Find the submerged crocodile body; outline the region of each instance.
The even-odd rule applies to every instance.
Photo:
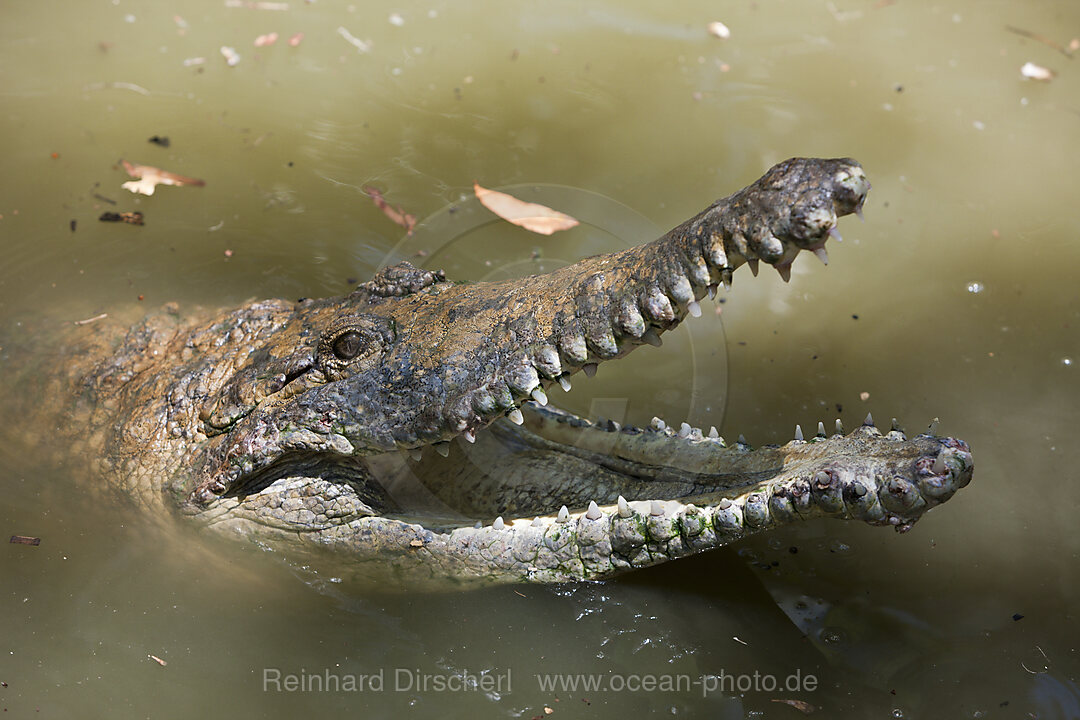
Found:
[[[852,432],[818,435],[756,450],[686,426],[676,431],[657,421],[647,430],[588,420],[549,407],[545,391],[643,344],[660,345],[659,335],[700,311],[697,301],[730,283],[734,269],[764,261],[788,278],[792,261],[804,249],[821,256],[839,216],[859,211],[870,184],[853,160],[792,159],[776,166],[754,184],[720,201],[652,243],[585,260],[545,275],[494,283],[458,284],[405,263],[386,268],[344,298],[256,302],[228,312],[190,318],[169,307],[129,329],[98,323],[78,328],[65,353],[66,373],[49,391],[74,395],[62,424],[78,435],[77,455],[97,457],[94,473],[156,512],[172,508],[219,530],[242,534],[298,558],[337,556],[336,569],[378,567],[415,576],[523,581],[563,581],[604,577],[723,545],[752,533],[818,515],[854,519],[904,530],[971,480],[972,458],[964,442],[949,438],[878,431],[870,421]]]

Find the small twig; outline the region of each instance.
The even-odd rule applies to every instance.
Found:
[[[1014,26],[1008,25],[1004,28],[1010,32],[1020,35],[1044,44],[1053,49],[1059,52],[1071,60],[1073,56],[1072,52],[1067,48],[1061,45],[1055,41],[1039,34]]]
[[[103,313],[96,316],[82,320],[73,321],[74,325],[80,326],[92,323],[99,320],[104,319],[108,317],[107,313]]]

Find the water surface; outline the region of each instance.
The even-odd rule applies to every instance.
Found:
[[[557,401],[581,413],[598,409],[642,425],[654,415],[764,442],[788,440],[796,423],[898,419],[914,433],[938,416],[941,431],[969,441],[978,465],[973,484],[905,535],[824,520],[602,584],[389,595],[291,567],[273,554],[158,523],[74,480],[81,457],[56,470],[29,451],[21,435],[51,433],[2,408],[0,530],[43,538],[40,547],[4,544],[0,553],[0,704],[15,717],[359,716],[491,717],[671,715],[786,718],[802,716],[782,699],[811,702],[818,717],[1078,718],[1077,552],[1078,302],[1077,294],[1080,115],[1076,61],[1005,26],[1023,28],[1065,45],[1080,32],[1080,7],[1065,3],[971,2],[565,3],[290,3],[281,11],[198,0],[177,5],[115,1],[12,4],[0,24],[0,244],[0,328],[127,313],[164,304],[228,306],[253,297],[338,295],[400,253],[402,235],[360,191],[369,184],[421,219],[461,204],[474,182],[562,194],[577,203],[598,195],[594,223],[552,240],[497,226],[427,237],[425,261],[466,280],[534,272],[650,237],[679,222],[789,155],[852,156],[862,161],[873,183],[865,224],[846,219],[827,268],[804,255],[786,286],[771,272],[739,272],[722,308],[600,373]],[[206,187],[162,188],[149,199],[122,191],[121,158],[204,179]],[[297,675],[368,677],[364,689],[292,692],[263,687],[268,670]],[[816,688],[709,691],[701,677],[751,678],[814,675]],[[424,676],[507,678],[489,691],[422,688]],[[596,673],[601,688],[543,688],[537,674]],[[1022,80],[1018,69],[1028,60],[1059,71],[1049,84]],[[106,210],[141,210],[145,227],[97,222]],[[254,37],[274,30],[282,36],[274,46],[255,48]],[[732,28],[728,41],[707,35],[713,19]],[[229,68],[220,47],[234,46],[241,62]],[[168,149],[146,142],[153,135],[170,137]],[[370,48],[361,53],[338,28]]]

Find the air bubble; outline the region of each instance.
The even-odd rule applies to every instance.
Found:
[[[969,293],[975,294],[979,294],[985,290],[985,286],[983,283],[976,281],[972,281],[967,284],[966,288]]]

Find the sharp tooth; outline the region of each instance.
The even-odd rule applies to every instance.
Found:
[[[531,522],[532,527],[542,527],[544,523],[543,522],[539,516],[536,516],[532,522],[532,524]]]
[[[507,416],[512,422],[518,425],[523,425],[524,419],[520,409],[515,408],[509,412]]]
[[[786,283],[790,281],[791,273],[791,267],[788,263],[788,265],[780,265],[776,266],[776,270],[781,277],[784,282]]]
[[[823,422],[819,421],[817,431],[817,437],[826,437],[826,433],[825,428]]]
[[[868,412],[868,414],[864,420],[863,423],[864,426],[874,427],[875,425],[874,421],[872,417],[872,414]]]
[[[441,442],[434,445],[437,452],[444,458],[448,456],[449,452],[449,444],[445,442]]]
[[[682,422],[680,428],[677,435],[681,438],[687,438],[690,434],[692,430],[691,426],[687,422]]]
[[[893,417],[891,421],[891,430],[896,431],[901,429],[897,418]]]
[[[645,342],[653,346],[658,347],[662,346],[662,341],[655,329],[650,327],[643,335],[642,338]]]
[[[500,516],[495,519],[491,527],[495,530],[503,530],[505,527],[504,519]]]
[[[653,417],[651,421],[651,426],[655,429],[659,431],[664,431],[667,427],[664,421],[658,417]]]
[[[759,259],[748,259],[747,262],[753,275],[756,277],[758,275],[759,267]]]
[[[621,518],[631,518],[632,512],[627,502],[624,497],[620,495],[618,498],[618,513]]]
[[[473,527],[478,530],[482,528],[483,526],[480,520],[477,520]]]
[[[570,380],[564,376],[561,376],[557,379],[560,385],[564,392],[570,392],[572,386]]]
[[[804,442],[804,436],[801,427],[798,423],[796,426],[794,438],[795,441]]]
[[[542,388],[538,387],[531,392],[531,397],[538,403],[542,406],[546,406],[548,403],[548,399],[546,394]]]
[[[463,438],[470,443],[476,443],[476,438],[474,433],[470,431],[466,430],[463,434]]]
[[[587,377],[591,377],[595,376],[597,369],[597,363],[588,363],[582,366],[582,368]]]
[[[700,306],[697,301],[691,300],[687,305],[687,309],[689,314],[693,317],[700,317],[702,313]]]
[[[418,463],[422,458],[422,452],[421,448],[411,448],[409,452],[410,459]]]
[[[826,250],[824,247],[820,247],[813,250],[813,254],[827,267],[829,258]]]
[[[730,290],[732,286],[732,281],[733,275],[731,269],[725,267],[721,272],[721,278],[726,290]]]
[[[710,299],[715,299],[718,289],[718,285],[714,283],[708,285],[708,294]]]
[[[837,242],[842,242],[842,237],[835,226],[828,231],[829,236],[833,237]]]
[[[564,523],[568,522],[569,518],[569,512],[567,506],[563,505],[560,509],[555,522]]]
[[[718,431],[714,426],[710,426],[710,431],[709,429],[708,437],[712,439],[719,439],[719,435]]]
[[[740,434],[738,437],[737,444],[746,446],[750,446],[743,434]]]
[[[591,501],[586,512],[586,517],[591,520],[596,520],[600,519],[603,515],[595,501]]]
[[[815,481],[819,488],[823,489],[829,487],[831,483],[831,478],[826,472],[822,471],[818,471],[814,477]]]
[[[657,500],[652,500],[650,508],[650,514],[653,516],[663,516],[665,511],[663,503]]]
[[[932,467],[932,471],[936,474],[942,474],[946,471],[947,467],[944,461],[944,457],[945,451],[943,450],[937,457]]]
[[[929,425],[928,428],[927,434],[931,435],[935,435],[939,424],[939,418],[935,417]]]
[[[855,213],[861,221],[866,222],[863,214],[863,205],[865,198],[862,199],[857,205],[855,209]]]
[[[838,417],[835,422],[835,430],[837,434],[844,435],[844,429],[841,421]]]

